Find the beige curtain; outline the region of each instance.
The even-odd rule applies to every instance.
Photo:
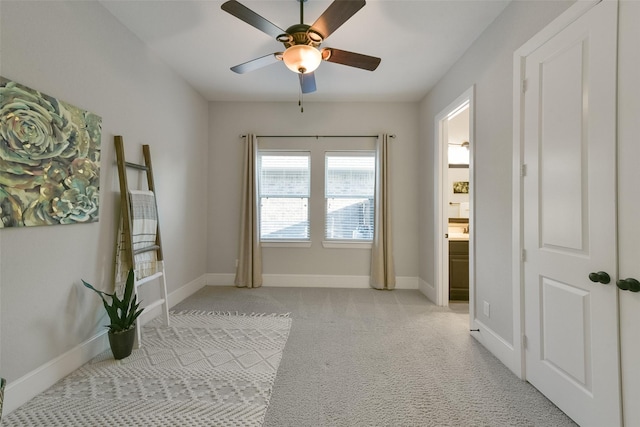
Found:
[[[389,135],[383,134],[377,140],[375,199],[375,219],[374,236],[372,248],[370,285],[374,288],[391,290],[395,288],[396,283],[393,252],[393,245],[391,223],[391,212],[389,174]]]
[[[239,287],[255,288],[262,286],[262,264],[258,215],[259,211],[257,193],[257,170],[256,166],[257,156],[257,139],[255,135],[248,134],[245,141],[244,164],[242,191],[242,200],[241,223],[238,263],[236,270],[235,285]]]

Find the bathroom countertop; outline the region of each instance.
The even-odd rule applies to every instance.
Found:
[[[451,240],[456,241],[468,241],[469,239],[469,235],[470,234],[466,233],[452,232],[454,233],[449,233],[448,237],[451,242]]]

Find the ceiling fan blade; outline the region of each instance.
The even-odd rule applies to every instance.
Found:
[[[299,73],[299,77],[301,89],[303,94],[315,92],[316,88],[315,76],[313,72],[309,73],[304,73],[306,74]]]
[[[325,39],[329,37],[332,33],[350,18],[366,4],[366,0],[334,0],[334,1],[315,22],[311,27],[312,30],[320,34]]]
[[[242,74],[270,65],[279,61],[278,57],[278,53],[273,53],[246,62],[235,66],[230,69],[238,74]]]
[[[276,38],[280,35],[287,32],[277,26],[250,9],[235,0],[229,0],[221,5],[221,9],[245,22],[252,26],[273,37]]]
[[[381,58],[351,52],[333,48],[322,49],[322,58],[326,61],[363,69],[373,71],[377,68],[381,61]]]

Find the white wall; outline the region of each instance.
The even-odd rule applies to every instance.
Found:
[[[393,203],[395,216],[393,221],[396,269],[397,276],[413,278],[417,286],[418,263],[416,226],[418,222],[416,197],[419,184],[417,180],[419,165],[416,158],[418,120],[417,103],[306,103],[302,115],[296,101],[278,103],[210,102],[210,131],[209,164],[211,169],[209,186],[211,197],[209,201],[210,216],[216,220],[210,224],[208,269],[210,273],[228,275],[228,284],[232,284],[238,249],[240,206],[240,195],[243,143],[239,136],[248,132],[264,135],[374,135],[385,132],[397,135],[391,142]],[[263,248],[263,272],[267,275],[331,276],[369,276],[370,251],[359,249],[323,249],[320,237],[313,240],[311,248]],[[300,143],[319,150],[339,148],[339,141],[331,139],[306,139]]]
[[[106,289],[111,284],[118,192],[117,173],[114,164],[113,136],[120,133],[124,138],[128,160],[142,162],[141,144],[151,144],[167,268],[169,292],[206,274],[206,220],[208,103],[152,54],[146,47],[97,2],[57,1],[30,2],[2,1],[1,5],[1,75],[100,115],[103,121],[101,170],[100,219],[98,223],[11,229],[0,229],[1,360],[0,375],[8,379],[9,384],[62,355],[104,330],[106,319],[97,297],[81,286],[80,278]]]
[[[419,204],[420,234],[419,241],[420,279],[435,287],[435,211],[437,207],[434,202],[435,169],[434,117],[475,83],[475,161],[474,165],[476,273],[475,282],[475,315],[503,341],[511,344],[513,337],[513,321],[511,271],[512,153],[512,80],[514,51],[569,6],[571,2],[516,1],[511,3],[429,93],[420,105],[420,135],[419,158],[424,167],[420,169]],[[490,318],[486,318],[476,307],[486,301],[491,304]]]

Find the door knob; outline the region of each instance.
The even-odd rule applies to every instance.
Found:
[[[589,278],[592,282],[606,284],[610,283],[610,277],[607,272],[602,271],[598,271],[600,272],[593,272],[589,274]]]
[[[619,289],[624,290],[628,290],[632,292],[640,292],[640,283],[638,280],[631,278],[626,278],[628,279],[623,279],[617,280],[616,284]]]

